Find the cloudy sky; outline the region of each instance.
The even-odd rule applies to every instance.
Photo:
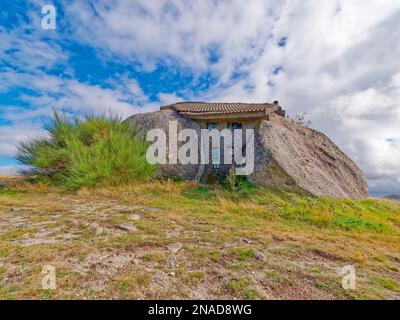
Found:
[[[372,192],[400,193],[400,0],[249,0],[198,0],[74,0],[44,1],[0,0],[0,173],[12,172],[18,164],[13,158],[16,144],[21,140],[41,134],[55,108],[71,113],[111,112],[126,116],[134,113],[156,110],[160,105],[182,100],[246,102],[270,102],[277,99],[292,115],[305,112],[315,128],[325,133],[347,153],[365,172]],[[42,29],[42,5],[53,4],[57,12],[55,30]]]

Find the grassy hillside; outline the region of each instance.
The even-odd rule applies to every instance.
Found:
[[[309,299],[388,299],[400,298],[400,202],[370,199],[358,201],[326,199],[288,193],[275,189],[244,188],[234,192],[218,187],[209,187],[196,184],[166,181],[131,184],[123,187],[84,190],[74,193],[67,193],[44,185],[14,184],[9,188],[0,188],[0,298],[74,298],[121,298],[125,299],[168,298]],[[357,290],[344,290],[341,286],[340,268],[348,264],[355,265],[357,273]],[[57,268],[57,290],[41,290],[42,269],[47,263]]]

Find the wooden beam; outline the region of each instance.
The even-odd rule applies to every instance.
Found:
[[[259,111],[261,112],[253,112],[237,113],[209,114],[202,114],[188,113],[180,112],[181,115],[190,119],[197,120],[230,120],[235,119],[239,120],[242,119],[246,120],[251,119],[267,119],[269,114],[264,111]]]

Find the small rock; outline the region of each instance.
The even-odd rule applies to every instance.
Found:
[[[166,260],[166,265],[167,263],[168,268],[173,269],[177,268],[178,266],[179,268],[179,263],[175,256],[171,255],[169,256],[168,256]]]
[[[182,233],[178,230],[180,229],[174,229],[176,230],[168,231],[165,233],[166,237],[170,237],[169,238],[173,237],[177,237]]]
[[[172,243],[167,246],[167,249],[173,253],[177,253],[183,246],[181,243],[177,242],[176,243]]]
[[[162,210],[158,208],[147,207],[144,207],[143,209],[148,212],[158,212]]]
[[[133,214],[129,215],[129,219],[132,220],[139,220],[141,219],[141,215],[136,213],[137,214]]]
[[[274,241],[280,242],[285,240],[285,238],[279,236],[273,235],[272,238]]]
[[[171,276],[175,276],[175,272],[170,272],[169,275]]]
[[[100,226],[95,228],[95,233],[96,235],[100,235],[104,233],[104,228]]]
[[[9,210],[15,212],[23,211],[25,209],[21,208],[18,208],[14,207]]]
[[[137,229],[135,225],[129,222],[125,223],[123,223],[118,226],[120,229],[125,230],[130,232],[134,232],[138,230]]]
[[[265,261],[266,259],[266,257],[261,251],[255,250],[253,252],[253,257],[258,260]]]

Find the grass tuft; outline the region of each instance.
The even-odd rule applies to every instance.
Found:
[[[155,172],[155,167],[147,162],[145,158],[147,143],[143,138],[138,136],[135,130],[131,125],[121,122],[119,118],[113,117],[87,115],[84,119],[66,117],[55,112],[53,122],[48,130],[48,136],[21,143],[18,148],[17,160],[31,169],[24,171],[24,175],[35,176],[38,181],[50,181],[74,191],[83,187],[97,187],[119,185],[132,181],[144,180],[153,176]]]

